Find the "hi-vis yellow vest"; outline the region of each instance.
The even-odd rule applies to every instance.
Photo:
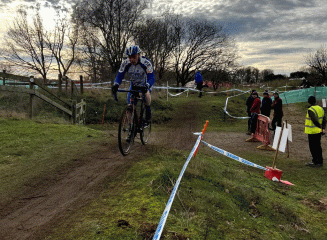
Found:
[[[305,133],[308,134],[317,134],[323,131],[322,130],[322,129],[315,126],[310,117],[308,111],[306,116],[305,123]],[[318,118],[320,124],[322,124],[323,119],[324,115],[324,109],[317,105],[313,106],[311,106],[308,110],[309,112],[309,110],[313,111]]]

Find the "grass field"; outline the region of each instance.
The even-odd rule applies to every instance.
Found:
[[[75,157],[80,151],[80,149],[84,149],[83,156],[88,154],[92,151],[91,144],[97,144],[102,139],[106,137],[105,133],[100,131],[96,131],[90,128],[78,126],[58,124],[40,123],[28,120],[15,118],[0,118],[1,127],[0,156],[0,190],[1,198],[0,202],[8,201],[15,197],[20,192],[25,190],[24,188],[29,185],[37,184],[43,179],[61,169],[66,168],[73,164]]]
[[[305,168],[295,158],[291,158],[283,162],[284,177],[296,186],[288,186],[265,179],[263,171],[240,164],[201,146],[198,154],[190,163],[185,173],[167,221],[163,235],[167,239],[326,239],[327,204],[326,169]],[[102,183],[102,192],[83,207],[67,215],[44,235],[44,239],[150,239],[156,228],[177,178],[195,141],[175,135],[176,141],[186,141],[182,149],[171,139],[163,137],[147,147],[143,157],[137,158],[126,174]],[[90,145],[116,141],[116,138],[108,138],[108,131],[103,131],[103,127],[95,125],[88,127],[43,123],[13,118],[7,119],[1,118],[0,192],[6,201],[15,198],[26,185],[52,174],[59,169],[69,168],[79,156],[88,154],[95,151]],[[237,120],[224,116],[222,109],[226,99],[226,95],[216,96],[206,95],[200,99],[194,94],[170,99],[169,103],[165,103],[165,95],[158,96],[156,109],[158,113],[165,115],[165,119],[154,125],[154,137],[165,136],[164,132],[177,132],[187,124],[185,115],[189,114],[195,126],[191,129],[185,127],[180,134],[195,130],[200,131],[206,120],[209,120],[208,135],[233,132],[238,133],[245,132],[247,120]],[[273,155],[254,150],[254,147],[242,152],[237,151],[239,146],[235,146],[235,151],[240,153],[242,157],[262,166],[270,165]],[[231,100],[228,110],[233,116],[245,116],[245,95]],[[298,111],[306,111],[302,105],[294,105]],[[109,132],[115,131],[115,122]],[[109,151],[117,152],[116,148]]]

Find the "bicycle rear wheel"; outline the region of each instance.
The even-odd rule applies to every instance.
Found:
[[[120,120],[118,132],[118,143],[120,152],[125,156],[129,153],[134,141],[135,133],[135,121],[133,112],[131,108],[127,107],[123,112],[123,113]]]

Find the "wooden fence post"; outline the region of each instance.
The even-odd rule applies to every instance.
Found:
[[[73,99],[74,87],[74,83],[71,79],[70,84],[71,82],[71,91],[70,95],[71,99]]]
[[[82,96],[83,94],[83,77],[84,76],[80,75],[80,92]]]
[[[3,85],[5,85],[6,77],[5,78],[6,74],[6,70],[3,70],[3,75],[4,73],[3,80]]]
[[[62,91],[62,75],[60,74],[58,74],[58,96],[60,96]]]
[[[32,119],[33,115],[33,103],[34,93],[30,93],[29,104],[29,118]],[[30,90],[33,90],[34,88],[35,83],[34,76],[31,76],[30,79],[29,86]]]
[[[73,124],[76,124],[76,100],[73,100],[72,103],[72,120]]]
[[[67,76],[63,76],[62,79],[64,82],[65,80],[65,94],[69,93],[68,92],[68,77]]]

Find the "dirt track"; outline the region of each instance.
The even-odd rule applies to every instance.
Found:
[[[21,194],[19,198],[4,206],[0,206],[0,238],[4,240],[44,239],[51,230],[52,226],[57,224],[72,212],[77,210],[83,206],[98,195],[102,190],[101,186],[104,181],[109,181],[125,174],[130,167],[141,158],[146,156],[145,152],[150,152],[151,147],[141,145],[137,139],[132,151],[130,155],[124,157],[120,154],[116,141],[117,135],[115,132],[112,136],[114,142],[112,145],[102,144],[95,146],[94,153],[86,158],[80,158],[76,155],[76,165],[72,168],[63,170],[54,176],[50,176],[46,179],[41,179],[27,188],[30,190]],[[167,131],[159,133],[153,133],[151,145],[158,145],[170,147],[174,147],[178,149],[190,149],[193,144],[193,133],[196,128],[196,122],[193,116],[195,108],[190,105],[180,113],[178,120],[171,121],[168,125],[176,131]]]
[[[91,199],[95,197],[101,190],[101,182],[107,181],[125,173],[138,158],[140,154],[136,151],[134,156],[122,157],[116,150],[116,146],[104,145],[98,146],[94,154],[85,159],[79,159],[74,168],[64,170],[51,177],[40,184],[35,184],[31,191],[27,192],[11,203],[1,207],[0,231],[1,239],[42,239],[47,228],[50,224],[54,224],[70,212],[83,206]]]
[[[283,108],[284,112],[284,116],[283,121],[287,120],[288,124],[290,124],[292,129],[293,142],[290,142],[289,148],[290,150],[290,157],[294,158],[304,165],[307,162],[311,161],[311,155],[309,149],[307,136],[304,132],[304,113],[299,112],[295,105],[284,105]],[[256,146],[262,145],[262,143],[253,143],[245,142],[246,139],[250,137],[250,136],[240,133],[227,132],[227,133],[222,132],[220,133],[206,133],[205,138],[208,142],[212,144],[222,148],[227,151],[230,151],[236,154],[241,154],[245,151],[259,151],[262,155],[273,156],[272,152],[259,150],[255,150]],[[327,139],[324,135],[321,140],[323,151],[323,155],[324,159],[327,159]],[[287,155],[283,153],[279,153],[280,158]],[[271,145],[273,142],[273,134],[271,131]],[[273,117],[271,113],[271,121]]]
[[[24,239],[43,239],[51,229],[52,226],[57,224],[72,212],[77,210],[96,197],[98,193],[102,191],[101,185],[104,181],[108,181],[126,173],[126,172],[133,164],[144,156],[145,149],[149,149],[149,147],[135,143],[135,149],[130,156],[122,157],[119,152],[116,144],[109,145],[103,144],[95,147],[94,154],[82,159],[78,159],[74,168],[68,169],[58,172],[56,176],[50,176],[48,180],[42,180],[42,184],[34,184],[29,192],[22,194],[19,198],[5,206],[0,206],[0,238],[5,240]],[[175,131],[154,132],[151,144],[186,150],[191,150],[196,137],[191,133],[201,131],[199,130],[194,117],[194,105],[188,104],[179,114],[178,118],[168,124],[168,128]],[[291,155],[304,163],[310,159],[306,135],[303,134],[303,116],[296,113],[294,107],[284,107],[288,122],[292,125],[293,131],[293,138],[297,140],[291,144]],[[249,136],[244,133],[222,133],[208,132],[205,139],[210,143],[239,155],[242,151],[258,151],[251,143],[247,144],[245,141]],[[326,138],[321,142],[326,145]],[[326,150],[324,154],[326,159]]]

